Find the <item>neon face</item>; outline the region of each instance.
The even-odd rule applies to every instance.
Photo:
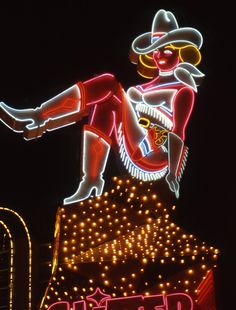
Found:
[[[159,48],[158,50],[153,52],[153,59],[158,69],[165,72],[166,71],[170,71],[172,70],[178,65],[179,61],[178,51],[173,49],[162,47],[164,48]]]

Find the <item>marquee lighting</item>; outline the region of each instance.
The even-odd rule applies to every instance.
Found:
[[[194,235],[188,233],[171,221],[170,209],[163,204],[157,191],[155,182],[146,183],[135,179],[114,177],[111,190],[100,197],[85,200],[64,208],[60,208],[60,224],[59,251],[56,252],[58,263],[45,294],[41,309],[45,309],[53,303],[62,301],[85,300],[87,296],[96,291],[98,285],[102,293],[107,294],[114,298],[124,298],[130,296],[136,296],[138,292],[142,291],[143,296],[151,296],[157,293],[164,294],[185,293],[196,301],[198,295],[197,288],[199,284],[215,266],[219,252],[218,250],[197,239]],[[172,270],[179,270],[179,274],[166,275],[167,269]],[[148,275],[148,270],[155,267],[155,271]],[[139,283],[144,283],[141,290]]]
[[[8,208],[2,207],[0,207],[0,210],[8,212],[14,215],[21,223],[22,224],[25,231],[27,237],[29,254],[28,257],[29,261],[28,262],[28,309],[31,310],[32,308],[32,244],[30,234],[27,226],[23,218],[15,211]]]
[[[0,220],[0,226],[1,224],[7,233],[9,238],[10,244],[10,268],[9,273],[10,271],[9,278],[9,292],[10,290],[9,299],[9,310],[12,310],[13,308],[13,290],[14,272],[14,244],[12,236],[10,231],[8,227],[4,222]]]

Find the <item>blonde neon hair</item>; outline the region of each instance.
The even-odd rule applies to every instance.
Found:
[[[135,64],[137,64],[137,72],[143,77],[148,79],[152,79],[153,78],[158,74],[156,65],[152,57],[152,53],[141,55],[136,54],[133,50],[131,50],[130,57],[131,62]],[[190,44],[182,46],[179,46],[171,44],[164,47],[167,48],[175,50],[179,50],[178,51],[179,58],[181,62],[186,62],[192,64],[193,66],[197,66],[201,61],[201,54],[199,50],[196,46]]]
[[[166,47],[166,48],[170,48],[174,50],[178,50],[180,60],[182,61],[180,62],[187,62],[195,66],[197,66],[201,61],[201,54],[199,50],[196,46],[190,44],[183,46],[179,47],[171,44],[167,46]]]

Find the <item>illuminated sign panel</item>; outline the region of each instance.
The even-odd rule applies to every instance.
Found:
[[[46,309],[50,305],[59,301],[87,301],[87,308],[96,307],[87,298],[99,287],[102,294],[109,295],[113,298],[119,298],[143,295],[145,297],[161,294],[166,295],[183,293],[189,296],[198,306],[198,299],[204,304],[208,295],[213,296],[212,288],[205,285],[206,278],[212,276],[212,271],[216,266],[219,251],[185,230],[172,221],[171,216],[175,208],[167,203],[163,202],[161,190],[157,191],[155,182],[145,182],[132,178],[121,178],[115,177],[111,182],[111,189],[99,197],[90,198],[78,203],[59,208],[56,220],[54,253],[53,262],[53,273],[41,305],[41,309]],[[212,300],[209,305],[214,309]]]

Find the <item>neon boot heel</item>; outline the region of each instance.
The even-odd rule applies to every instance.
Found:
[[[104,140],[104,135],[100,135],[97,129],[95,134],[93,127],[85,126],[83,141],[83,157],[82,161],[83,177],[76,192],[70,197],[64,199],[64,205],[78,202],[87,199],[91,194],[94,189],[95,191],[95,196],[101,196],[103,191],[104,186],[103,173],[105,169],[107,160],[109,154],[110,148],[110,142],[108,139]]]

